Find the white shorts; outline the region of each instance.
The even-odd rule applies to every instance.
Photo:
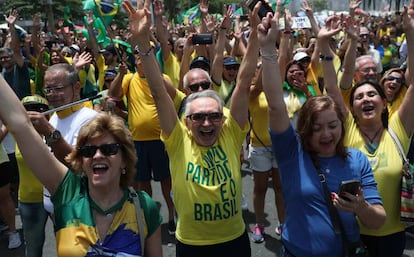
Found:
[[[259,172],[265,172],[278,167],[277,163],[270,146],[269,147],[259,146],[254,147],[256,146],[249,145],[249,156],[250,166],[252,170]]]

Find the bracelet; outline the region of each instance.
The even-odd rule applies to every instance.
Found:
[[[272,54],[265,54],[261,52],[263,51],[260,51],[260,55],[262,59],[262,60],[267,61],[271,61],[275,62],[276,61],[274,57],[278,58],[276,57],[278,57],[278,53],[276,52]]]
[[[142,56],[147,56],[151,55],[152,50],[153,52],[154,47],[152,46],[150,47],[148,51],[144,52],[143,52],[140,50],[138,45],[136,45],[134,51],[135,49],[135,54],[138,54]]]
[[[284,29],[283,34],[292,34],[293,33],[292,30],[285,30]]]
[[[325,61],[331,61],[335,58],[332,56],[325,56],[321,54],[320,57],[319,55],[320,60]]]

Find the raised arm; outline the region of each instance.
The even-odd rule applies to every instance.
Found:
[[[356,56],[357,50],[357,44],[359,36],[359,27],[353,27],[358,28],[357,30],[353,29],[347,33],[350,42],[344,58],[343,67],[343,75],[341,78],[339,85],[341,89],[347,90],[351,88],[353,83],[354,76],[355,70],[355,65],[357,54]],[[347,19],[347,26],[354,26],[354,22],[353,17],[355,16],[355,12],[356,8],[360,5],[361,1],[351,0],[349,8],[349,17],[351,17]]]
[[[339,24],[340,24],[340,20],[337,16],[332,16],[327,19],[325,26],[321,28],[318,34],[318,42],[321,55],[324,56],[322,63],[324,81],[324,85],[327,92],[330,97],[332,97],[337,104],[340,105],[342,112],[346,115],[348,114],[348,110],[344,100],[341,92],[338,86],[337,76],[335,70],[332,60],[334,54],[333,50],[329,47],[331,37],[338,33],[342,28]]]
[[[286,106],[283,97],[283,91],[279,65],[277,57],[277,52],[275,46],[276,42],[278,26],[277,16],[273,16],[272,14],[268,13],[266,17],[262,19],[262,23],[258,27],[258,37],[262,59],[262,82],[263,90],[265,93],[268,104],[269,114],[269,126],[272,131],[279,132],[285,131],[289,126],[290,121],[287,112]]]
[[[48,190],[53,194],[62,180],[67,171],[67,167],[65,166],[55,158],[32,125],[32,123],[28,117],[24,108],[15,94],[5,80],[0,75],[0,118],[7,127],[8,131],[12,133],[25,160],[35,176],[39,179],[41,183],[45,185]]]
[[[171,48],[169,45],[168,39],[169,35],[166,22],[165,21],[163,16],[164,14],[164,5],[162,1],[160,0],[155,0],[154,3],[155,25],[156,31],[156,35],[160,43],[163,62],[167,60],[171,52]]]
[[[411,113],[414,109],[414,88],[413,84],[414,80],[414,45],[410,43],[407,46],[408,52],[407,56],[408,60],[408,69],[410,84],[403,101],[399,109],[398,113],[408,135],[411,136],[413,132],[414,126],[414,115]],[[414,42],[414,0],[411,0],[410,6],[405,8],[403,12],[403,26],[406,37],[407,42]]]
[[[18,17],[18,13],[15,9],[10,12],[9,16],[5,16],[6,22],[8,23],[11,39],[10,46],[11,48],[14,52],[13,58],[19,67],[22,67],[24,63],[24,58],[23,58],[20,44],[20,40],[15,27],[15,23]]]
[[[151,4],[151,0],[145,0],[145,2],[138,1],[138,7],[136,11],[131,3],[127,0],[122,3],[122,5],[125,10],[129,20],[130,29],[132,36],[130,40],[131,45],[137,45],[139,49],[141,60],[145,75],[157,108],[161,128],[166,135],[169,136],[174,128],[178,120],[174,105],[171,98],[168,94],[164,84],[164,80],[157,61],[152,51],[149,39],[151,22],[151,14],[149,10]]]
[[[219,27],[218,33],[218,37],[215,48],[215,53],[213,61],[211,67],[211,72],[210,72],[213,82],[220,84],[222,79],[223,70],[223,66],[224,50],[226,39],[226,32],[231,26],[231,8],[230,6],[226,6],[223,19]]]
[[[248,105],[251,82],[255,74],[258,54],[259,51],[257,35],[257,27],[259,23],[258,11],[261,4],[256,4],[256,5],[252,12],[249,13],[249,20],[251,25],[251,29],[246,54],[242,60],[239,71],[237,76],[236,85],[235,89],[232,95],[231,100],[230,110],[231,114],[238,123],[241,128],[245,126],[248,120]]]

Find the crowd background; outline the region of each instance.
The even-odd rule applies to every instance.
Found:
[[[108,111],[120,116],[133,132],[138,118],[128,115],[132,102],[125,93],[116,95],[107,90],[116,84],[116,80],[124,86],[124,76],[128,74],[140,73],[139,60],[140,49],[130,44],[131,34],[129,27],[102,15],[102,6],[94,6],[90,9],[85,9],[84,24],[79,26],[72,23],[69,17],[57,17],[57,22],[44,27],[43,14],[33,14],[32,26],[25,30],[18,27],[15,34],[6,28],[2,29],[1,46],[12,49],[14,55],[0,57],[0,67],[4,70],[16,64],[27,69],[28,76],[26,82],[30,84],[30,92],[23,92],[20,98],[35,94],[47,98],[44,88],[44,74],[49,66],[59,63],[66,63],[72,65],[77,69],[81,82],[80,99],[90,97],[99,93],[104,94],[102,98],[84,105],[99,111]],[[151,43],[161,70],[169,84],[184,95],[197,90],[192,90],[186,82],[185,75],[191,68],[205,68],[210,75],[214,87],[229,108],[229,100],[234,88],[240,64],[246,54],[251,28],[245,14],[236,6],[226,6],[220,15],[209,13],[209,1],[202,0],[194,8],[195,13],[187,12],[188,16],[184,16],[182,23],[176,23],[165,17],[165,9],[160,1],[155,1],[153,15],[154,23],[151,29]],[[280,27],[283,31],[277,42],[280,48],[285,43],[287,51],[279,54],[285,54],[285,66],[281,65],[281,71],[284,75],[286,88],[293,88],[299,83],[306,88],[302,92],[306,98],[312,95],[327,94],[323,83],[322,62],[324,58],[320,56],[317,41],[318,29],[324,25],[324,15],[314,15],[311,4],[304,0],[300,14],[291,13],[285,8],[285,17],[281,18]],[[402,25],[402,17],[399,10],[373,14],[351,5],[350,10],[353,6],[359,30],[355,57],[371,55],[375,63],[375,72],[378,79],[396,67],[403,75],[407,66],[407,43]],[[333,61],[338,78],[345,76],[346,51],[351,43],[346,32],[341,32],[330,38],[330,45],[336,54]],[[158,179],[165,188],[163,194],[169,210],[168,222],[172,234],[175,230],[170,181],[164,181],[167,176]],[[9,26],[16,26],[19,15],[17,8],[6,15],[6,21]],[[257,217],[257,222],[252,232],[257,236],[255,242],[263,241],[259,234],[263,233],[261,217]],[[196,34],[210,34],[212,39],[200,44],[192,40]],[[18,179],[14,178],[10,183],[14,202],[17,202]],[[400,80],[395,80],[399,85],[396,96],[405,91],[408,85],[401,76]],[[288,107],[294,117],[300,106],[292,102]],[[256,138],[256,146],[263,146],[254,133],[251,138]],[[240,161],[248,161],[247,155],[242,152]],[[20,65],[20,61],[14,58],[20,54],[25,64]],[[277,216],[283,219],[283,214],[279,212],[281,208],[277,208]],[[259,204],[255,208],[256,213],[264,207]],[[149,186],[137,183],[137,189]],[[260,70],[260,58],[257,62],[257,69]],[[274,187],[276,192],[280,185],[276,183]],[[263,199],[266,195],[261,191],[260,194]],[[246,140],[246,150],[250,140]],[[391,97],[390,104],[396,99]],[[289,5],[280,5],[282,9]],[[151,189],[145,188],[151,195]],[[11,149],[8,154],[16,151]],[[281,233],[277,227],[276,233]]]

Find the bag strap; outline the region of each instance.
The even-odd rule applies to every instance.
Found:
[[[335,234],[340,234],[342,238],[342,242],[345,254],[347,253],[347,247],[348,241],[346,237],[344,228],[341,219],[337,210],[333,205],[330,197],[330,193],[328,188],[327,185],[325,176],[315,164],[315,167],[318,173],[319,178],[323,188],[325,201],[328,207],[329,214],[333,225]]]
[[[137,222],[138,224],[140,238],[141,246],[141,257],[145,256],[144,255],[145,241],[144,234],[144,230],[143,217],[142,215],[140,201],[138,195],[135,190],[131,187],[128,187],[130,196],[133,200],[135,206]]]
[[[390,126],[388,129],[388,131],[396,146],[400,155],[402,158],[405,164],[409,163],[408,158],[407,158],[400,141]]]
[[[388,129],[388,131],[389,133],[394,142],[401,157],[403,161],[403,165],[409,167],[410,163],[404,151],[400,141],[390,126]],[[404,171],[404,176],[406,176],[411,177],[412,175],[410,171],[410,169],[403,169]]]

